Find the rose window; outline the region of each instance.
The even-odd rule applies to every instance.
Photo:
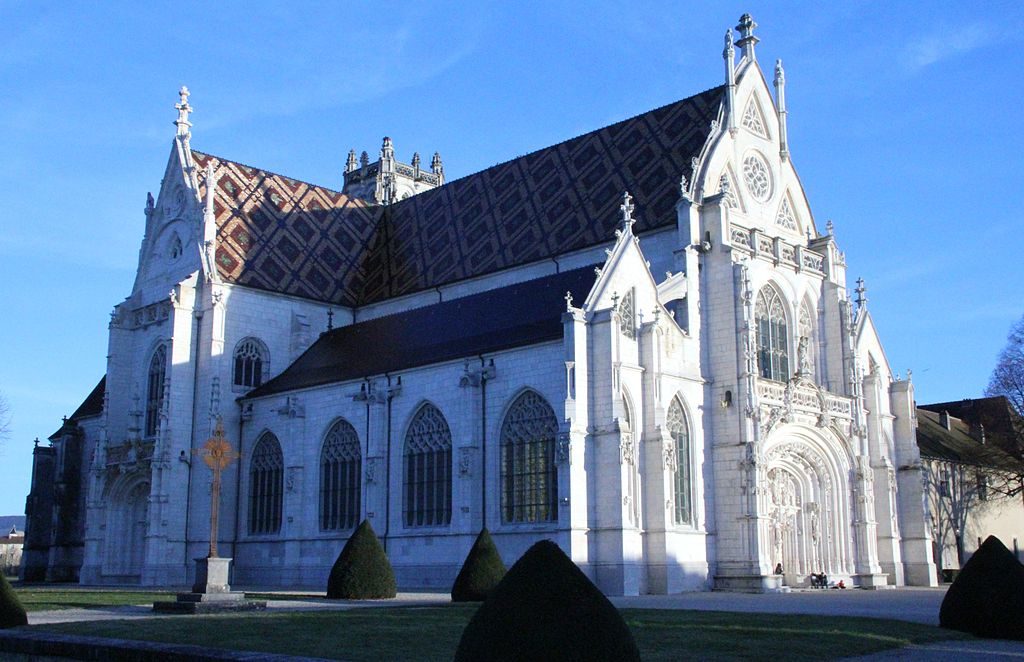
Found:
[[[767,201],[771,194],[771,176],[768,167],[763,158],[756,154],[752,154],[744,159],[743,164],[743,175],[746,186],[751,195],[757,200],[762,202]]]

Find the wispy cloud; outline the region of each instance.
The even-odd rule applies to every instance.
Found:
[[[934,31],[908,43],[904,60],[906,68],[912,73],[944,60],[1005,41],[1005,31],[997,30],[996,26],[985,22],[975,22],[966,25],[950,26]]]

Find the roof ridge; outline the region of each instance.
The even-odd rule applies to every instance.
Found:
[[[380,206],[358,198],[354,198],[346,194],[342,191],[318,184],[302,179],[280,173],[263,168],[246,164],[236,160],[223,157],[196,149],[191,149],[192,154],[199,154],[208,158],[214,158],[223,163],[231,163],[241,167],[259,171],[268,175],[282,178],[294,181],[316,188],[331,192],[340,195],[344,195],[351,200],[359,200],[366,203],[369,206]]]
[[[618,125],[633,121],[641,117],[675,105],[683,103],[717,90],[723,90],[727,86],[723,84],[709,88],[687,97],[663,104],[655,108],[647,110],[565,139],[555,143],[543,146],[533,150],[491,165],[483,169],[466,174],[451,180],[446,180],[444,184],[434,189],[429,189],[422,193],[427,193],[447,187],[462,180],[506,165],[510,163],[571,142]],[[392,206],[403,204],[404,200],[395,202]],[[411,196],[408,200],[415,196]]]

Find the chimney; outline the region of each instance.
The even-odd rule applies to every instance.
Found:
[[[952,428],[951,418],[946,410],[943,410],[939,415],[939,424],[947,430],[951,430]]]

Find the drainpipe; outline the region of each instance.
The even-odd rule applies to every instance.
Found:
[[[483,355],[479,355],[480,363],[481,407],[481,495],[482,517],[482,528],[487,528],[487,490],[486,486],[487,464],[487,394],[486,387],[489,380],[494,378],[496,374],[493,357],[486,367]]]
[[[385,496],[385,527],[382,540],[382,544],[386,553],[388,550],[388,539],[390,528],[390,514],[392,497],[391,492],[391,449],[392,427],[392,403],[391,380],[390,375],[385,372],[386,382],[387,414],[386,429],[386,441]]]

